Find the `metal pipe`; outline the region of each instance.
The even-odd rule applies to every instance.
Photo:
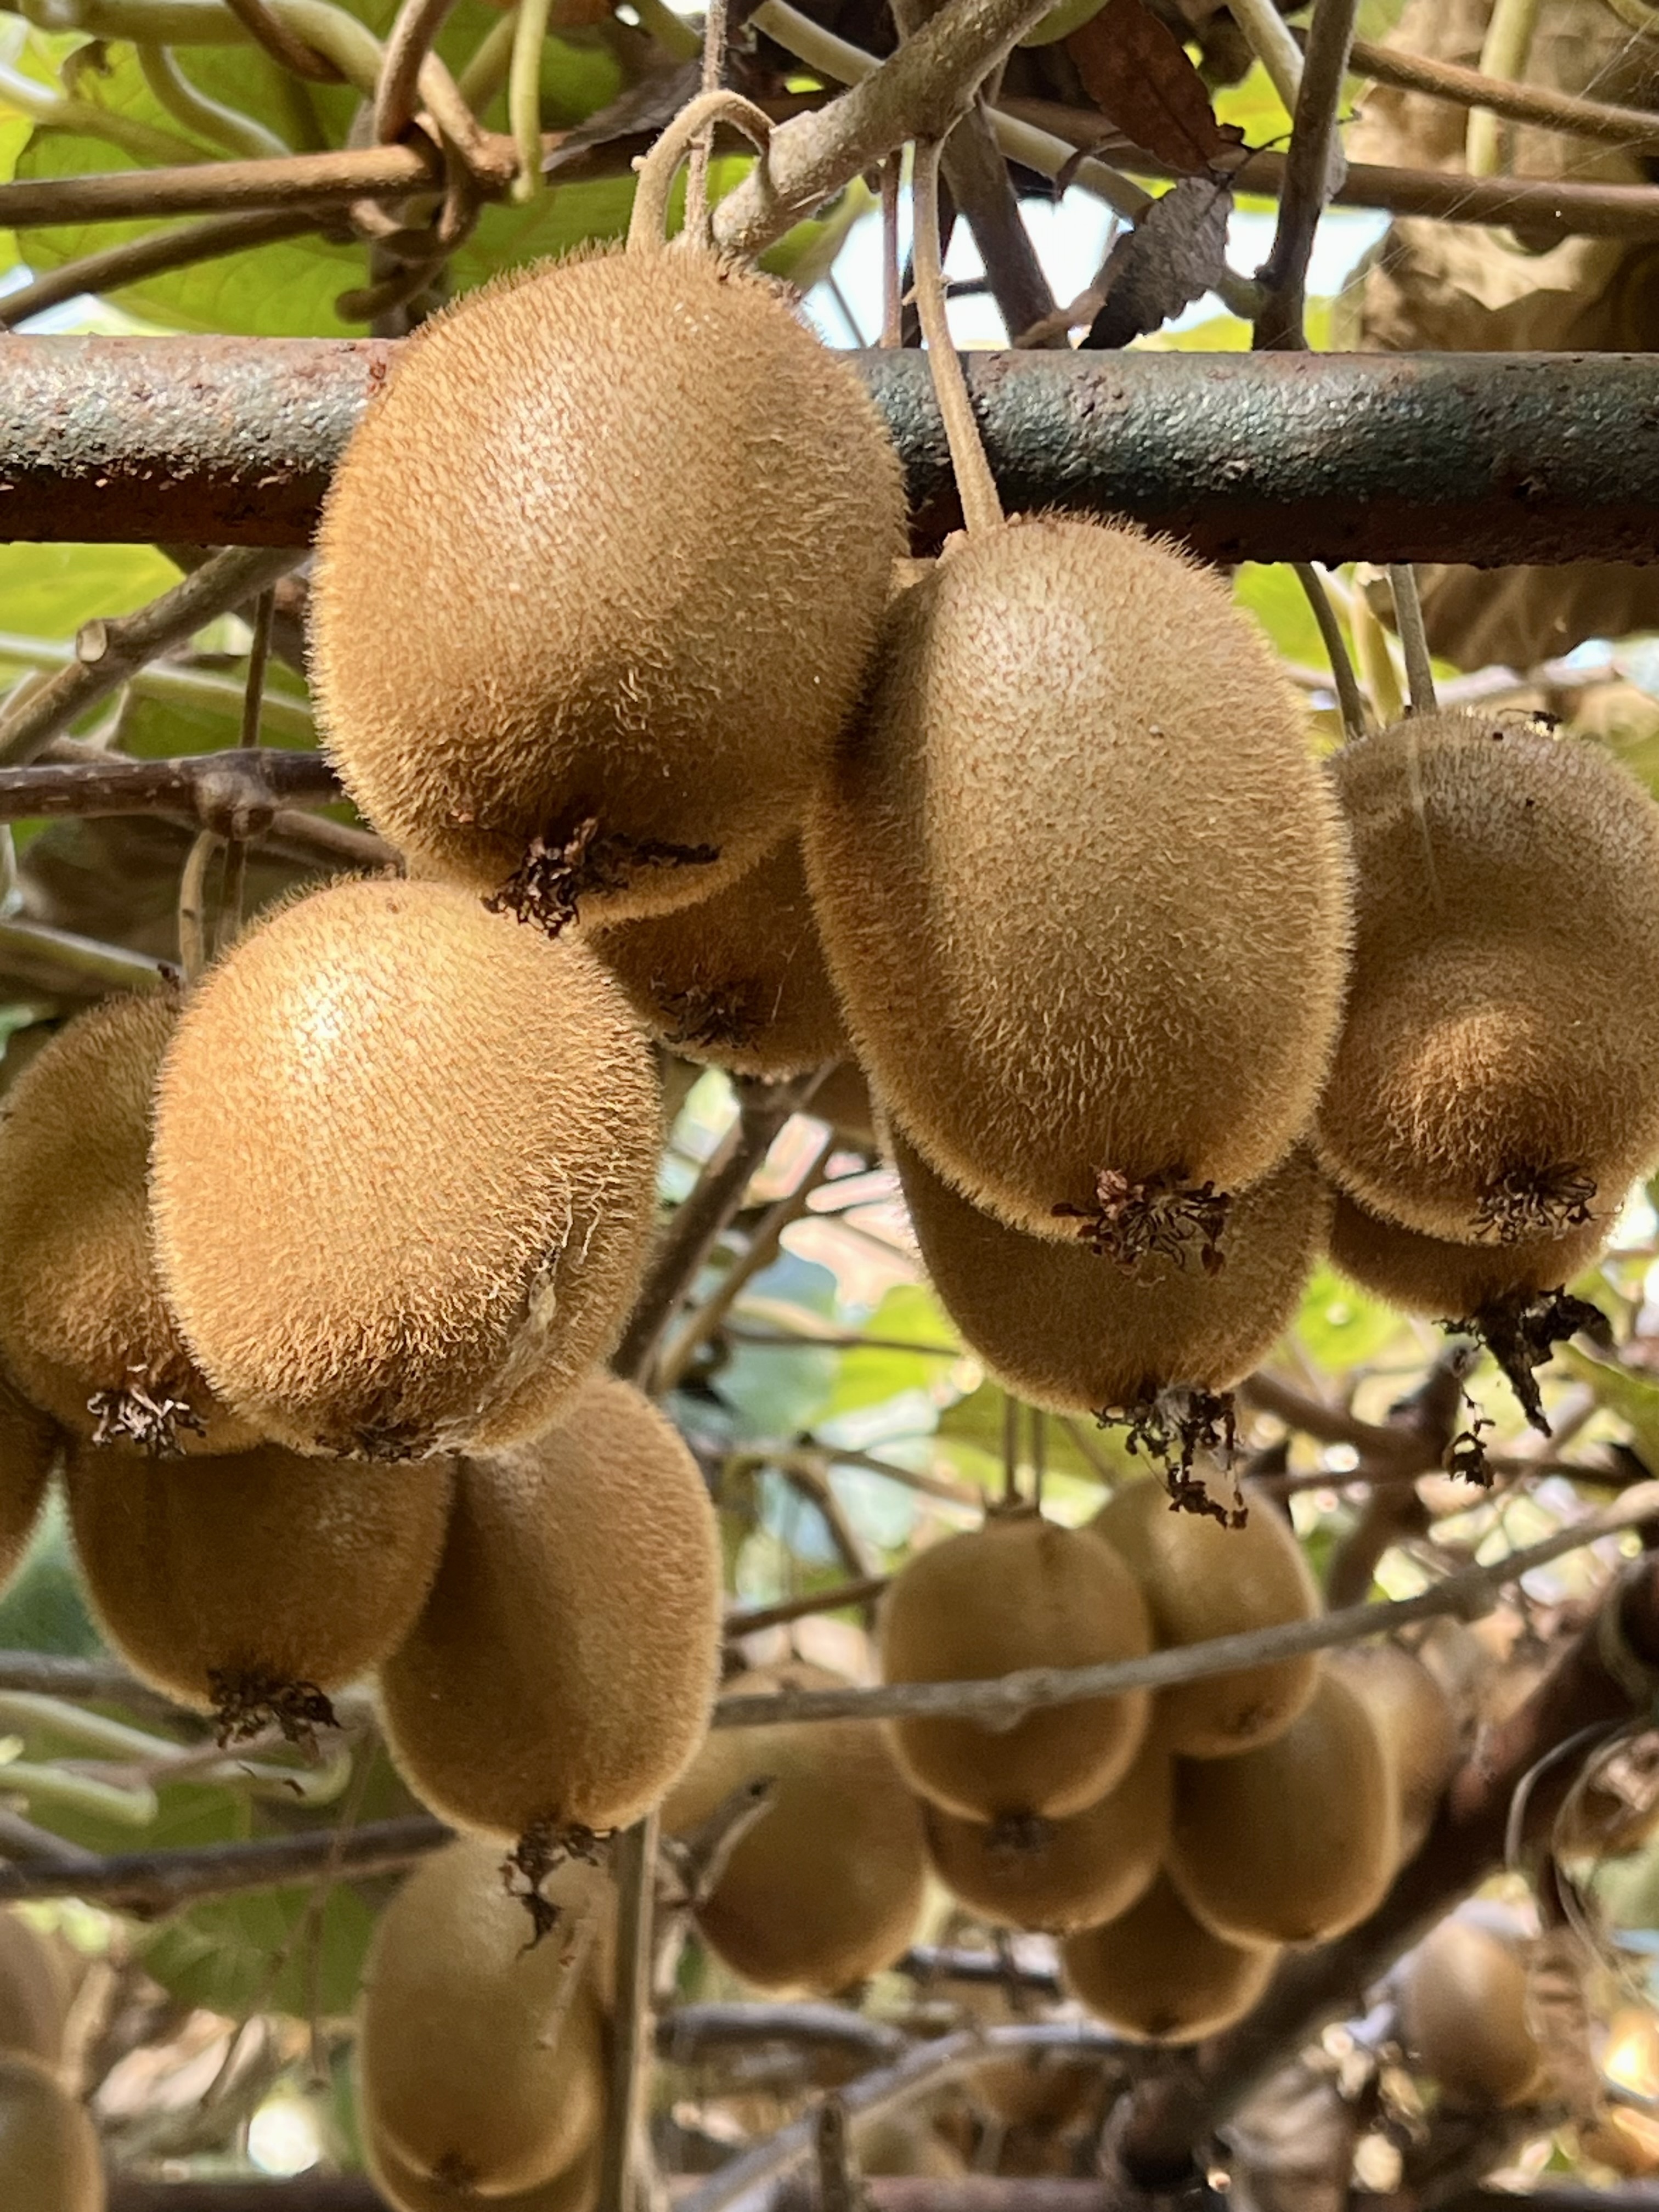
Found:
[[[1647,355],[1262,355],[1012,351],[969,356],[969,381],[999,485],[1012,511],[1049,508],[1121,515],[1176,535],[1216,560],[1523,562],[1659,559],[1659,370]],[[397,341],[0,337],[0,528],[9,538],[292,545],[308,542],[330,473],[359,414],[393,365]],[[916,352],[853,355],[905,457],[917,544],[932,546],[960,521],[926,357]]]

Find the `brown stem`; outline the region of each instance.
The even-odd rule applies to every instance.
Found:
[[[216,217],[185,228],[157,232],[75,259],[0,298],[0,330],[15,330],[39,313],[83,294],[109,294],[143,279],[315,231],[319,219],[309,212],[275,211]]]
[[[225,0],[229,11],[263,49],[292,74],[315,82],[340,82],[343,74],[337,65],[303,40],[262,0]]]
[[[42,182],[18,180],[0,185],[0,222],[14,228],[262,209],[317,208],[364,198],[396,198],[442,188],[442,169],[429,145],[416,143],[346,149],[267,159],[94,173]]]
[[[1510,82],[1485,75],[1476,69],[1355,39],[1349,57],[1349,70],[1376,83],[1420,93],[1465,107],[1482,106],[1504,119],[1539,125],[1570,134],[1613,143],[1632,154],[1659,151],[1659,117],[1650,112],[1591,100],[1540,85]],[[1306,35],[1292,28],[1293,38]]]
[[[890,1577],[877,1575],[840,1583],[828,1589],[773,1604],[732,1609],[726,1615],[723,1633],[730,1641],[775,1626],[823,1613],[866,1605],[886,1590]]]
[[[1334,1649],[1424,1620],[1452,1614],[1472,1619],[1488,1608],[1493,1593],[1540,1566],[1617,1531],[1640,1526],[1659,1513],[1659,1482],[1637,1485],[1605,1514],[1593,1516],[1486,1567],[1471,1566],[1450,1574],[1432,1589],[1405,1600],[1353,1606],[1303,1621],[1156,1652],[1133,1660],[1081,1668],[1031,1669],[996,1678],[958,1682],[915,1682],[819,1691],[787,1688],[760,1696],[722,1698],[715,1705],[711,1723],[715,1728],[750,1727],[788,1722],[951,1716],[1011,1722],[1040,1708],[1194,1680],[1316,1650]]]
[[[623,1834],[617,1845],[617,1940],[609,2094],[605,2118],[599,2212],[629,2212],[637,2135],[644,2110],[653,2038],[650,2004],[659,1820],[654,1811]]]
[[[817,1074],[793,1084],[767,1085],[739,1078],[735,1085],[739,1101],[738,1117],[702,1170],[696,1186],[677,1210],[647,1273],[627,1331],[611,1364],[616,1372],[647,1385],[664,1333],[720,1237],[740,1206],[747,1187],[781,1129],[817,1079]]]
[[[1337,149],[1336,117],[1359,0],[1316,0],[1297,102],[1273,243],[1267,260],[1258,273],[1267,295],[1255,324],[1254,345],[1256,350],[1306,349],[1303,324],[1306,273],[1317,226],[1333,185],[1332,160]]]
[[[939,205],[939,141],[918,139],[915,148],[912,185],[914,270],[916,301],[965,525],[969,535],[1000,527],[1004,514],[948,325],[943,276]]]
[[[422,1815],[369,1823],[348,1832],[320,1830],[292,1836],[113,1855],[86,1863],[0,1867],[0,1903],[70,1896],[143,1918],[155,1918],[198,1899],[300,1883],[334,1869],[359,1876],[402,1867],[447,1841],[453,1832],[443,1822]]]
[[[374,139],[380,143],[396,143],[414,118],[422,70],[435,39],[457,0],[404,0],[386,40],[373,112],[372,129]]]
[[[295,565],[297,555],[291,550],[231,548],[223,550],[149,605],[125,617],[84,624],[76,639],[77,659],[26,691],[0,718],[0,763],[9,766],[33,762],[49,742],[99,699],[110,694],[146,663],[186,639],[209,621],[267,587]]]
[[[1199,2048],[1182,2071],[1146,2084],[1133,2097],[1115,2143],[1127,2176],[1145,2187],[1178,2181],[1190,2171],[1193,2152],[1272,2070],[1328,2021],[1351,2007],[1401,1954],[1453,1903],[1504,1863],[1506,1830],[1516,1790],[1547,1753],[1591,1726],[1627,1719],[1634,1704],[1630,1662],[1609,1654],[1600,1618],[1590,1624],[1516,1712],[1489,1734],[1452,1784],[1428,1838],[1375,1914],[1348,1935],[1315,1951],[1289,1954],[1261,2002],[1238,2026]],[[1638,1670],[1659,1668],[1659,1559],[1650,1557],[1607,1600],[1622,1641]],[[1575,1774],[1571,1761],[1562,1760],[1540,1775],[1526,1802],[1526,1834],[1547,1835]]]
[[[127,948],[102,943],[49,925],[10,918],[0,920],[0,960],[10,975],[33,981],[50,991],[66,990],[74,995],[96,995],[112,989],[154,989],[179,980],[179,969],[171,963]]]
[[[185,816],[225,836],[250,837],[275,821],[284,801],[324,805],[341,796],[337,775],[321,753],[258,747],[149,761],[100,755],[83,761],[40,763],[26,767],[0,769],[0,821],[159,812]]]

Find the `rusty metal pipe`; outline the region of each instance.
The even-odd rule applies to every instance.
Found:
[[[969,379],[998,482],[1010,507],[1122,515],[1180,537],[1217,560],[1510,562],[1659,559],[1659,367],[1650,355],[1407,356],[1003,352],[968,356]],[[395,361],[396,341],[0,337],[0,532],[9,538],[298,545],[309,540],[330,473],[358,416]],[[905,458],[918,545],[934,545],[959,520],[926,356],[893,352],[854,356]]]

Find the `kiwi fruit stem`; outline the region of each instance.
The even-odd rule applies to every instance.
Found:
[[[1414,567],[1407,563],[1389,565],[1387,572],[1395,609],[1396,631],[1400,638],[1406,663],[1409,702],[1408,711],[1414,715],[1437,712],[1437,699]]]
[[[943,276],[939,217],[939,182],[941,145],[939,140],[917,140],[915,148],[913,172],[913,266],[917,304],[966,527],[969,536],[1000,528],[1006,520],[1000,497],[982,446],[959,361],[949,328]]]
[[[771,121],[758,106],[728,88],[719,88],[694,97],[666,126],[641,162],[627,235],[627,251],[632,253],[654,253],[667,250],[666,226],[669,197],[675,175],[701,132],[722,120],[742,131],[764,155],[771,134]]]

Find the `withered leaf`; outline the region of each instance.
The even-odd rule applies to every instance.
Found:
[[[1228,181],[1210,177],[1183,177],[1151,205],[1136,227],[1115,242],[1095,283],[1103,302],[1082,343],[1087,349],[1114,349],[1157,329],[1221,281],[1233,192]]]
[[[1109,0],[1093,18],[1064,40],[1090,96],[1103,114],[1128,138],[1179,174],[1198,174],[1233,157],[1241,136],[1236,127],[1218,125],[1201,76],[1176,36],[1139,0]]]

